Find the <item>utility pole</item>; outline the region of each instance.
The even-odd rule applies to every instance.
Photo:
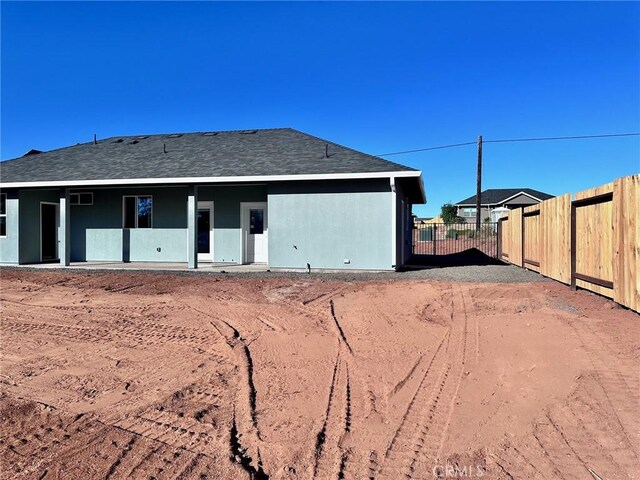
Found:
[[[477,162],[477,180],[476,203],[476,231],[479,232],[481,227],[481,186],[482,164],[482,135],[479,135],[477,145],[478,145]]]

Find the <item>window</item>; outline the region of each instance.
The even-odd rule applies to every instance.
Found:
[[[123,228],[152,228],[152,196],[123,196]]]
[[[7,198],[7,194],[3,193],[0,196],[0,237],[6,237],[7,233],[7,216],[6,212]]]
[[[264,220],[263,216],[264,210],[262,209],[250,209],[250,228],[249,234],[264,234]]]
[[[463,218],[464,217],[475,217],[476,215],[476,209],[475,207],[473,208],[463,208],[461,209]]]
[[[70,193],[70,205],[93,205],[93,193],[89,192],[83,192],[81,193]]]

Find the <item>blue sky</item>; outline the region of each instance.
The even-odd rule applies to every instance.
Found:
[[[290,126],[374,154],[476,140],[478,133],[489,139],[633,132],[640,132],[640,3],[608,3],[140,3],[21,3],[1,2],[1,159],[15,158],[33,147],[44,150],[91,140],[94,132],[100,137],[129,134],[278,127]],[[556,194],[585,189],[640,170],[640,137],[614,139],[484,145],[483,188],[529,187]],[[444,202],[461,200],[475,192],[475,146],[387,157],[423,170],[429,204],[414,210],[420,215],[436,215]]]

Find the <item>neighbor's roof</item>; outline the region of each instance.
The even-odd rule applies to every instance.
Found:
[[[0,163],[1,180],[5,187],[20,185],[25,182],[54,183],[58,182],[62,185],[78,185],[80,181],[96,181],[138,179],[175,179],[225,177],[270,177],[304,175],[308,176],[334,174],[374,174],[386,172],[403,172],[407,176],[421,176],[417,170],[345,147],[290,128],[253,130],[124,136],[118,136],[91,142],[40,153],[32,150],[25,156]]]
[[[551,198],[554,196],[543,192],[528,188],[511,188],[509,189],[488,189],[481,192],[481,205],[492,205],[501,203],[509,198],[514,197],[521,193],[524,193],[541,201]],[[455,204],[457,205],[476,205],[476,194]]]

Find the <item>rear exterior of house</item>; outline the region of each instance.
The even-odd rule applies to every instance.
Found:
[[[261,263],[275,269],[354,269],[391,270],[405,263],[411,252],[411,204],[425,202],[421,172],[290,129],[261,130],[116,137],[46,152],[31,151],[27,156],[0,163],[2,212],[0,216],[0,264],[95,262],[184,262],[192,269],[203,263],[240,264]]]
[[[491,212],[497,208],[506,208],[510,209],[521,208],[539,203],[554,196],[543,192],[528,188],[513,188],[511,189],[488,189],[481,192],[481,206],[480,213],[481,221],[491,217]],[[458,216],[465,219],[466,223],[475,223],[477,210],[476,199],[476,194],[455,204],[458,212]]]

